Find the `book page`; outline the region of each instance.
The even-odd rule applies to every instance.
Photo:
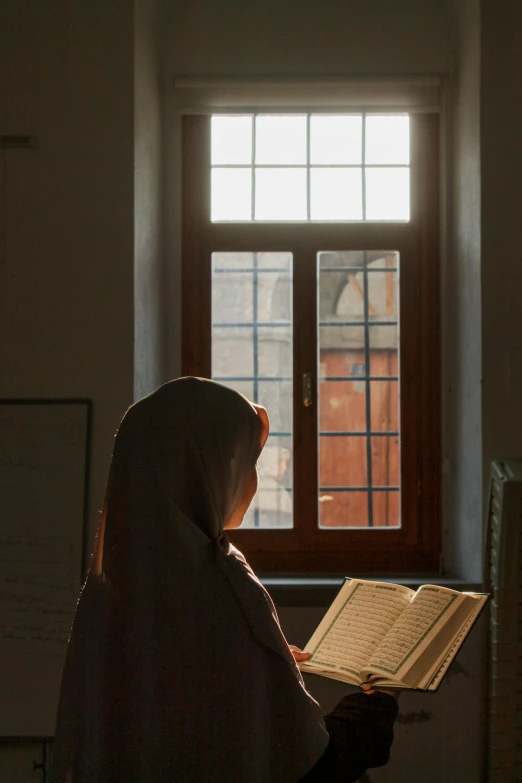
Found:
[[[358,678],[361,670],[399,616],[409,606],[414,592],[401,586],[382,583],[354,580],[347,583],[332,606],[304,650],[311,653],[311,657],[305,664],[312,665],[348,672]],[[302,669],[308,670],[306,665]]]
[[[447,620],[459,604],[460,592],[430,585],[426,585],[420,588],[409,606],[403,613],[375,651],[365,669],[400,679],[402,669],[413,662],[429,645],[430,639]]]
[[[426,676],[421,685],[429,690],[437,690],[440,683],[446,674],[449,667],[456,656],[465,639],[475,622],[483,607],[487,600],[487,596],[474,594],[470,594],[476,599],[476,604],[473,608],[461,630],[448,646],[442,663],[438,662]]]

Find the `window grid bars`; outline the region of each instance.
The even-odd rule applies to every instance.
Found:
[[[321,266],[320,271],[323,272],[355,273],[362,272],[362,267],[358,266],[348,267],[350,266],[343,267],[337,266],[331,267]],[[227,267],[217,268],[213,267],[213,272],[217,274],[222,273],[232,274],[237,273],[246,273],[250,274],[252,271],[252,267],[239,268],[233,267],[225,268]],[[268,273],[281,273],[289,271],[287,267],[258,267],[259,274]],[[382,268],[371,268],[367,270],[368,274],[398,272],[398,267],[384,267]]]
[[[373,528],[373,497],[372,493],[373,485],[373,470],[370,431],[371,433],[371,387],[370,382],[366,379],[365,384],[366,406],[366,422],[367,436],[366,440],[367,474],[367,482],[369,490],[367,498],[368,502],[368,526]],[[364,312],[364,348],[366,371],[366,375],[370,375],[369,311],[368,285],[367,262],[367,252],[364,250],[363,259],[363,277],[364,283],[363,290]],[[364,151],[365,135],[363,123],[363,153]]]
[[[347,326],[354,327],[358,326],[365,327],[365,319],[360,320],[344,321],[322,321],[318,322],[318,326],[323,327],[328,327]],[[236,328],[240,327],[249,328],[253,328],[255,322],[251,321],[242,321],[238,322],[216,322],[212,323],[212,328]],[[291,319],[287,321],[276,321],[258,322],[257,327],[286,327],[291,325]],[[377,320],[368,322],[368,327],[377,326],[395,326],[399,324],[397,320]]]
[[[343,163],[337,164],[333,163],[329,164],[324,163],[318,164],[308,163],[282,163],[255,163],[254,165],[246,163],[221,163],[219,164],[212,164],[212,168],[217,169],[225,169],[277,168],[285,169],[289,168],[304,169],[309,165],[310,168],[356,168],[360,169],[381,168],[392,168],[397,169],[402,168],[406,169],[410,168],[410,164],[398,163],[379,163],[375,164],[367,163],[355,163],[357,164]]]

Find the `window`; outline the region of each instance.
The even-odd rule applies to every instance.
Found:
[[[213,116],[211,123],[211,221],[312,221],[409,220],[409,116],[360,114],[348,115],[261,115],[247,116]]]
[[[341,573],[438,570],[440,523],[440,451],[438,201],[438,128],[436,115],[380,114],[261,114],[184,116],[183,127],[183,373],[214,377],[267,407],[271,421],[270,436],[260,461],[260,489],[244,524],[231,537],[260,571]]]

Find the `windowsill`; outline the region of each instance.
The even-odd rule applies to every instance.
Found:
[[[327,607],[334,599],[344,580],[343,576],[282,576],[264,575],[259,578],[269,592],[276,605],[281,606],[306,607]],[[432,575],[412,576],[391,575],[382,576],[353,574],[357,577],[399,584],[415,589],[424,584],[430,583],[461,591],[481,592],[484,587],[479,583],[471,582],[455,576],[449,575],[443,577],[437,574]]]

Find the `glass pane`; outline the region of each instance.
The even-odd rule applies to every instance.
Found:
[[[255,160],[256,164],[305,164],[307,159],[307,121],[305,115],[261,115],[256,117]]]
[[[362,162],[362,115],[347,116],[311,115],[310,120],[310,163],[315,164],[356,164]]]
[[[257,168],[255,174],[255,220],[307,220],[307,180],[305,168]]]
[[[251,182],[252,173],[250,168],[213,168],[211,174],[211,220],[215,222],[225,220],[251,220],[252,187]]]
[[[258,463],[259,485],[257,493],[250,510],[243,523],[242,527],[261,528],[291,528],[293,524],[293,506],[292,487],[293,467],[291,463],[291,438],[270,435]]]
[[[352,364],[364,363],[364,352],[365,340],[363,327],[354,325],[345,325],[350,323],[339,317],[339,325],[328,325],[326,320],[322,321],[319,335],[321,350],[327,352],[327,357],[321,355],[320,363],[326,362],[327,375],[342,375],[350,377],[353,373],[351,368]],[[344,355],[335,355],[335,351],[356,351],[355,356],[350,353]]]
[[[234,269],[252,269],[254,253],[240,253],[234,252],[230,253],[224,252],[212,253],[213,272],[228,271]]]
[[[219,327],[212,327],[212,377],[218,380],[222,380],[227,384],[227,378],[253,378],[253,329],[249,327],[232,326],[227,328]]]
[[[253,381],[226,380],[223,384],[239,392],[249,400],[253,400]]]
[[[399,388],[398,381],[370,381],[370,387],[371,409],[371,428],[372,432],[395,432],[399,431]]]
[[[319,527],[324,528],[347,528],[368,527],[368,493],[359,491],[343,492],[320,491],[319,500]]]
[[[211,125],[211,161],[212,165],[221,164],[250,164],[252,160],[252,126],[253,118],[249,116],[218,116],[212,116]]]
[[[372,463],[372,486],[399,487],[399,441],[397,436],[384,436],[371,437]]]
[[[394,271],[371,271],[370,267],[367,276],[368,282],[369,314],[373,321],[396,321],[398,313],[398,273]]]
[[[321,270],[323,269],[328,270],[332,268],[338,269],[353,268],[353,267],[362,268],[364,260],[364,253],[361,251],[327,251],[319,253],[319,259]]]
[[[257,494],[252,501],[250,506],[248,510],[243,519],[241,526],[242,529],[249,528],[259,527],[258,521],[259,517],[257,513]]]
[[[271,475],[267,475],[260,472],[258,489],[255,501],[255,507],[251,522],[249,526],[261,528],[293,528],[293,499],[291,491],[281,486]]]
[[[277,480],[280,486],[291,491],[293,486],[293,468],[292,459],[291,438],[286,435],[282,436],[276,434],[270,433],[265,447],[259,461],[259,469],[261,474],[266,475],[270,475]]]
[[[212,257],[212,377],[235,388],[253,401],[265,406],[269,412],[271,433],[259,462],[259,490],[242,526],[257,528],[276,527],[291,527],[293,523],[292,510],[293,504],[292,491],[293,370],[291,294],[292,256],[288,253],[215,253]],[[241,319],[248,321],[250,326],[237,325]],[[266,266],[260,268],[261,256]],[[262,270],[280,269],[275,272]]]
[[[253,318],[253,298],[254,276],[250,271],[232,272],[218,272],[213,269],[212,300],[212,311],[213,325],[232,323],[251,323]]]
[[[365,277],[362,271],[345,273],[344,279],[339,279],[338,288],[337,316],[342,316],[348,320],[355,320],[359,321],[364,320],[364,299]],[[363,346],[364,336],[359,337],[360,346]]]
[[[321,269],[325,268],[346,269],[357,272],[366,266],[368,271],[378,270],[383,271],[393,271],[397,269],[399,255],[396,251],[386,250],[367,250],[363,251],[324,251],[319,254]]]
[[[370,373],[372,377],[385,377],[398,375],[398,329],[396,325],[382,326],[377,326],[372,324],[369,329],[370,353]]]
[[[395,251],[363,251],[362,255],[365,259],[368,271],[385,272],[389,271],[393,273],[397,272],[399,260],[399,253]]]
[[[214,115],[211,120],[211,221],[230,221],[269,220],[360,221],[364,220],[405,221],[410,220],[410,121],[408,115],[312,115]],[[256,204],[252,205],[252,188]]]
[[[367,440],[365,436],[323,436],[320,439],[319,453],[320,457],[319,461],[320,487],[364,487],[368,485],[367,468]]]
[[[319,392],[319,424],[320,432],[366,432],[366,398],[365,394],[366,386],[366,381],[321,381]]]
[[[241,528],[293,528],[293,504],[292,487],[293,467],[291,461],[291,438],[270,437],[260,457],[258,465],[259,484],[257,493],[243,522]]]
[[[290,253],[262,252],[264,253],[258,253],[258,266],[261,268],[282,269],[291,270],[292,254]]]
[[[291,326],[286,327],[277,326],[273,327],[258,327],[258,372],[260,378],[267,378],[271,377],[288,378],[292,376],[293,356],[293,349],[292,330]]]
[[[387,492],[384,491],[380,492],[372,492],[372,498],[373,526],[380,527],[400,527],[400,495],[399,491],[391,491]]]
[[[367,115],[366,119],[365,134],[365,164],[410,164],[410,139],[409,128],[410,124],[408,115]]]
[[[257,274],[258,300],[257,317],[260,322],[284,322],[291,320],[292,286],[292,281],[290,276],[287,271],[275,272],[270,272],[260,269]]]
[[[403,167],[389,167],[387,168],[371,168],[365,169],[366,185],[366,219],[371,220],[402,220],[406,221],[410,219],[410,169]]]
[[[293,386],[292,381],[282,381],[261,379],[258,383],[257,402],[267,408],[270,420],[270,430],[273,434],[282,433],[288,433],[292,431],[293,391]]]
[[[312,168],[310,173],[311,181],[311,220],[362,220],[362,191],[361,168]]]
[[[264,488],[259,485],[258,490],[240,528],[255,529],[287,529],[293,527],[293,501],[292,494],[289,490]]]
[[[374,520],[373,498],[380,494],[375,487],[398,487],[400,473],[398,323],[399,280],[397,251],[328,251],[318,254],[319,278],[319,448],[320,526],[365,526],[398,524],[398,506],[395,498],[386,506],[381,498],[376,501],[379,520]],[[383,379],[370,381],[369,372]],[[367,485],[372,495],[358,490]],[[356,521],[342,521],[352,513]],[[396,380],[384,380],[390,376]],[[386,508],[391,509],[386,517]]]
[[[293,473],[292,456],[292,442],[293,386],[292,382],[268,382],[260,380],[258,386],[257,401],[268,409],[270,420],[271,434],[259,460],[259,486],[256,498],[256,508],[254,516],[254,526],[262,528],[271,527],[293,527],[292,477]],[[287,433],[278,437],[277,433]]]

